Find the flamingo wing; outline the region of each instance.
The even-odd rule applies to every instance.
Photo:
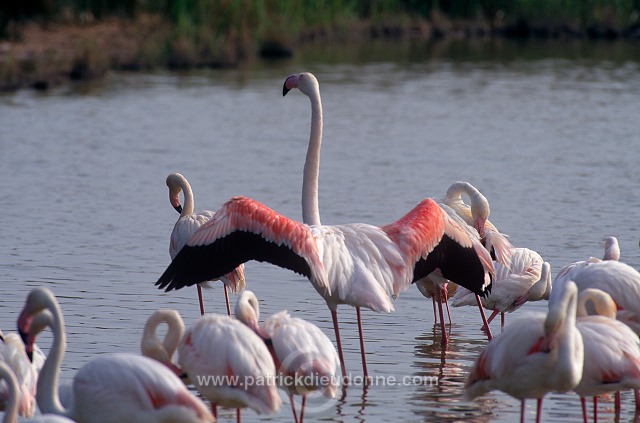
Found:
[[[452,218],[433,199],[425,199],[407,214],[396,222],[383,228],[393,240],[397,242],[406,255],[414,260],[414,271],[413,282],[425,277],[437,269],[441,271],[443,277],[478,294],[483,295],[490,289],[490,282],[485,279],[485,273],[494,274],[493,264],[489,254],[480,243],[478,237],[474,239],[467,230]]]
[[[316,240],[308,226],[277,213],[261,203],[246,197],[234,197],[225,203],[215,216],[199,228],[170,264],[156,284],[160,288],[169,291],[220,277],[228,273],[241,264],[250,260],[265,261],[308,277],[314,285],[330,293],[330,288],[324,268],[318,253]]]

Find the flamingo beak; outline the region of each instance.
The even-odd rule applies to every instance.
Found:
[[[485,227],[485,220],[481,218],[477,218],[474,223],[474,227],[477,231],[481,239],[482,238],[484,237]]]
[[[283,88],[283,97],[292,89],[296,87],[297,85],[298,80],[298,76],[294,74],[287,77],[284,83]]]
[[[183,211],[181,204],[178,204],[174,206],[174,208],[178,213],[182,213],[182,209]]]

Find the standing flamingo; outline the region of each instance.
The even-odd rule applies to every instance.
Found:
[[[550,292],[551,278],[550,266],[548,262],[544,262],[540,254],[527,248],[518,247],[512,250],[511,263],[510,267],[494,261],[496,276],[491,293],[483,301],[484,307],[493,311],[488,320],[489,324],[499,312],[501,316],[501,327],[504,327],[504,313],[510,313],[518,309],[528,301],[535,301],[543,299],[546,293]],[[463,287],[456,291],[452,305],[456,307],[471,305],[475,305],[473,293]]]
[[[541,418],[542,399],[549,391],[568,391],[574,388],[581,380],[584,356],[582,338],[576,326],[577,286],[570,282],[559,302],[546,314],[534,314],[518,320],[507,326],[504,331],[490,341],[476,360],[465,384],[465,399],[470,400],[493,390],[499,390],[521,400],[521,423],[525,420],[525,402],[527,398],[537,398],[537,423]]]
[[[589,364],[584,366],[581,381],[573,390],[580,396],[583,412],[584,422],[587,423],[586,397],[593,397],[594,421],[597,421],[597,395],[628,389],[640,389],[640,341],[631,328],[616,319],[616,306],[610,295],[601,290],[589,288],[579,292],[577,314],[578,318],[576,325],[582,336],[584,345],[584,361]],[[593,302],[596,315],[587,315],[587,302]]]
[[[194,196],[190,185],[186,178],[179,173],[171,173],[166,179],[166,184],[169,189],[169,197],[171,205],[180,213],[180,217],[175,224],[170,239],[170,254],[172,261],[193,234],[202,224],[210,219],[215,213],[212,211],[201,211],[197,213],[194,212]],[[246,287],[243,265],[240,265],[229,273],[219,278],[223,282],[223,286],[227,309],[227,314],[231,316],[231,311],[227,287],[230,287],[233,293],[237,293]],[[212,287],[209,282],[198,283],[197,287],[201,316],[205,313],[202,295],[202,287]],[[180,202],[180,192],[183,192],[184,198],[184,207]]]
[[[6,384],[7,394],[7,400],[4,409],[4,415],[2,419],[2,423],[17,423],[17,417],[19,405],[19,399],[21,388],[16,376],[12,370],[6,362],[0,361],[0,380],[4,380]],[[33,419],[25,420],[21,420],[22,423],[73,423],[73,421],[65,417],[53,415],[42,415]]]
[[[160,363],[145,357],[123,353],[101,355],[91,360],[78,371],[73,381],[73,398],[66,409],[61,405],[58,393],[59,368],[63,358],[66,342],[63,316],[56,298],[49,289],[37,288],[30,292],[18,321],[18,327],[29,352],[33,347],[36,335],[47,326],[53,330],[53,340],[50,352],[40,373],[36,397],[41,412],[66,416],[79,423],[119,423],[127,421],[144,422],[188,422],[199,423],[216,421],[205,404],[191,393],[177,376]]]
[[[169,291],[198,283],[220,275],[249,260],[265,261],[294,271],[307,277],[326,302],[331,312],[343,376],[346,372],[337,318],[337,305],[348,304],[356,308],[364,377],[368,378],[360,312],[362,306],[377,312],[390,312],[394,309],[391,301],[413,282],[438,269],[444,277],[470,289],[478,295],[488,293],[493,266],[489,255],[482,245],[474,240],[431,199],[425,199],[395,223],[382,227],[361,223],[329,226],[320,224],[318,205],[318,182],[320,151],[322,136],[322,110],[318,81],[311,73],[290,75],[284,82],[283,94],[296,87],[310,98],[312,107],[311,133],[304,170],[302,203],[304,224],[281,215],[257,201],[244,197],[235,197],[228,201],[214,217],[198,229],[155,284]]]
[[[489,202],[483,194],[474,186],[468,182],[458,181],[450,186],[441,202],[452,208],[467,224],[475,228],[487,249],[494,254],[494,259],[506,266],[509,266],[509,261],[513,247],[504,234],[500,233],[493,223],[488,220],[490,212]],[[470,206],[463,202],[462,194],[466,194],[470,200]]]
[[[184,374],[186,382],[192,383],[198,392],[210,401],[215,415],[217,405],[237,409],[237,418],[240,422],[240,408],[250,407],[259,414],[272,414],[278,411],[282,402],[275,384],[275,364],[264,342],[250,329],[240,322],[228,316],[209,314],[202,316],[185,332],[182,319],[177,311],[162,309],[157,311],[149,318],[144,330],[141,348],[143,355],[160,361],[175,372]],[[165,323],[169,326],[164,340],[160,341],[154,331],[160,323]],[[178,361],[179,367],[172,363],[172,357],[177,347],[179,356]]]
[[[339,358],[336,350],[329,338],[315,325],[302,319],[292,316],[286,311],[279,312],[269,317],[262,326],[259,326],[259,301],[252,291],[243,291],[240,295],[236,304],[235,313],[236,318],[250,328],[267,342],[276,365],[282,386],[288,389],[295,422],[303,423],[307,393],[321,389],[326,397],[335,398],[338,383],[336,372],[339,364]],[[302,395],[302,404],[299,418],[297,417],[293,397],[294,393]]]

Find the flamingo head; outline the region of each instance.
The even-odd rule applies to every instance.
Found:
[[[313,74],[306,72],[301,73],[289,75],[286,79],[283,86],[283,96],[285,96],[290,90],[294,88],[298,88],[302,92],[308,96],[310,96],[315,93],[319,92],[319,84],[316,78]]]
[[[259,303],[257,297],[252,291],[244,290],[239,296],[236,305],[234,313],[237,319],[251,329],[264,340],[268,339],[261,327],[259,325]]]
[[[173,173],[168,176],[166,180],[166,184],[169,189],[169,199],[172,206],[178,213],[182,213],[182,207],[180,199],[180,194],[182,190],[176,181],[177,177],[181,177],[181,174]]]
[[[25,333],[21,332],[20,335],[25,345],[25,351],[30,361],[33,362],[33,354],[35,347],[37,336],[47,327],[53,327],[54,318],[53,314],[47,310],[42,310],[30,319],[30,324],[29,331]]]

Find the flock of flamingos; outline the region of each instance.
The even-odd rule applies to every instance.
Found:
[[[310,72],[287,76],[282,95],[296,87],[311,100],[311,130],[304,170],[301,222],[295,221],[248,197],[233,197],[216,212],[194,212],[194,197],[187,179],[175,172],[166,178],[171,204],[180,214],[170,240],[171,263],[155,284],[168,291],[196,284],[202,316],[187,329],[176,310],[160,309],[148,319],[141,341],[142,354],[101,354],[79,369],[71,386],[58,387],[59,372],[66,345],[63,313],[53,293],[44,287],[31,290],[17,321],[18,333],[5,333],[0,344],[0,404],[4,409],[3,423],[17,422],[17,415],[32,417],[37,407],[40,412],[31,422],[215,422],[217,406],[236,408],[239,422],[241,407],[266,415],[276,413],[283,403],[278,389],[288,393],[294,421],[303,422],[307,394],[316,391],[333,399],[346,372],[336,307],[344,303],[356,308],[363,373],[368,377],[360,307],[379,312],[393,312],[393,299],[415,282],[422,295],[433,299],[435,319],[440,321],[443,343],[447,343],[444,306],[451,322],[448,304],[478,306],[489,342],[478,356],[465,384],[464,400],[470,400],[497,389],[521,400],[521,422],[525,419],[525,399],[537,398],[537,422],[546,393],[574,391],[581,398],[584,422],[588,421],[586,398],[593,397],[593,416],[597,420],[597,397],[614,392],[619,407],[621,390],[634,389],[639,407],[640,369],[640,272],[621,262],[617,239],[607,238],[604,256],[571,263],[559,271],[552,285],[549,264],[533,250],[513,246],[489,220],[489,201],[468,182],[452,183],[442,200],[425,199],[396,221],[382,227],[361,223],[321,225],[318,204],[318,181],[323,122],[318,80]],[[336,344],[314,324],[281,311],[260,322],[258,297],[246,289],[243,264],[251,260],[265,261],[305,276],[324,299],[332,315]],[[228,314],[205,314],[201,286],[222,280]],[[548,313],[529,315],[504,326],[504,314],[536,300],[548,300]],[[47,357],[36,345],[36,336],[48,327],[53,333],[53,341]],[[488,323],[500,313],[503,331],[494,338]],[[239,294],[233,317],[227,289]],[[169,327],[162,339],[155,333],[160,324]],[[300,408],[293,395],[301,395]],[[483,310],[493,310],[488,319]],[[187,388],[190,384],[200,396]]]

